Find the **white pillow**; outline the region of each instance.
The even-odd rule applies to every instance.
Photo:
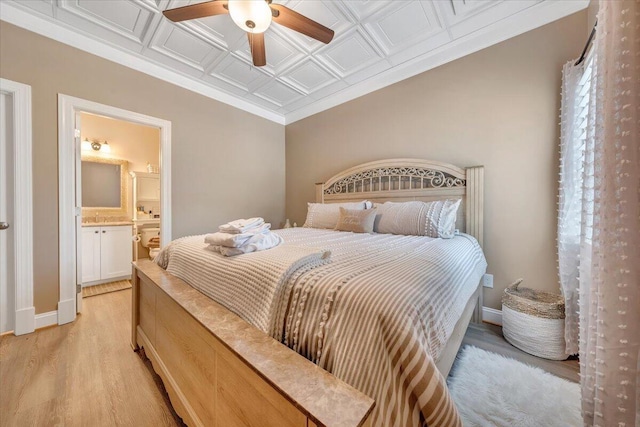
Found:
[[[364,210],[370,202],[362,201],[363,202],[349,203],[330,203],[326,204],[318,203],[308,203],[308,210],[306,220],[303,227],[311,228],[334,229],[337,225],[340,214],[340,207],[352,210]]]
[[[429,202],[414,201],[397,203],[398,202],[387,202],[383,204],[377,205],[377,214],[374,226],[374,232],[386,234],[413,235],[446,238],[452,238],[455,233],[455,226],[457,211],[461,201],[448,199]]]

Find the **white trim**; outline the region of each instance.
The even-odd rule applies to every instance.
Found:
[[[75,32],[73,28],[59,21],[53,21],[43,15],[37,16],[23,10],[7,2],[2,2],[2,19],[20,27],[120,64],[251,113],[280,124],[286,125],[310,116],[444,64],[567,16],[589,6],[589,0],[546,0],[505,19],[455,40],[441,47],[409,60],[357,84],[284,115],[257,105],[245,99],[226,93],[178,72],[167,69],[148,58],[129,52],[118,49],[106,43],[82,34]]]
[[[59,21],[53,21],[27,12],[5,1],[2,1],[2,20],[49,38],[146,74],[253,114],[280,124],[285,124],[285,117],[281,114],[272,111],[246,100],[227,93],[200,82],[180,73],[166,68],[136,54],[118,49],[106,43],[77,32],[69,26]]]
[[[153,127],[160,128],[160,170],[161,192],[161,245],[163,246],[171,240],[171,122],[166,120],[58,93],[58,129],[59,209],[59,266],[60,294],[58,323],[62,324],[74,321],[76,313],[76,241],[75,202],[75,153],[74,149],[75,131],[75,115],[79,112],[86,112]]]
[[[487,307],[483,307],[483,321],[494,324],[498,325],[502,325],[502,311],[500,310],[495,309]]]
[[[61,325],[75,321],[77,306],[76,301],[76,297],[75,293],[72,299],[60,300],[58,303],[58,324]],[[60,289],[64,288],[62,281],[60,284]],[[74,265],[75,263],[75,253],[74,255]],[[74,291],[75,289],[75,285],[73,285]],[[75,278],[75,273],[72,277]]]
[[[58,311],[51,311],[49,312],[43,313],[35,315],[35,328],[38,329],[49,326],[56,325],[58,322]]]
[[[13,144],[14,178],[14,213],[13,218],[14,240],[13,244],[14,252],[15,306],[15,314],[14,333],[18,335],[33,332],[35,328],[33,297],[33,208],[32,195],[33,191],[32,172],[32,112],[31,87],[27,85],[0,78],[0,90],[5,93],[11,95],[13,100],[13,141],[8,142]]]
[[[21,335],[30,333],[34,332],[35,328],[35,308],[33,306],[21,309],[16,309],[15,314],[15,322],[14,335]]]

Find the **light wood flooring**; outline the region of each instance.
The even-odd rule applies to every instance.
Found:
[[[83,312],[74,323],[42,329],[32,334],[17,336],[3,336],[0,341],[0,426],[179,426],[183,425],[170,406],[159,379],[153,372],[149,362],[144,363],[130,347],[131,289],[88,298],[84,303]]]
[[[159,377],[154,373],[148,361],[143,362],[130,346],[130,311],[131,289],[90,297],[84,303],[84,311],[74,323],[40,330],[34,333],[17,337],[9,335],[0,338],[0,426],[184,426],[172,409]],[[558,376],[577,382],[578,361],[553,362],[531,356],[513,347],[502,338],[500,326],[486,325],[471,325],[466,334],[463,343],[508,356],[542,368]]]

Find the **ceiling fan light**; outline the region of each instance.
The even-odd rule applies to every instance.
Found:
[[[229,14],[236,24],[245,31],[252,33],[261,33],[267,30],[272,20],[271,10],[268,4],[265,0],[229,0],[228,5]]]

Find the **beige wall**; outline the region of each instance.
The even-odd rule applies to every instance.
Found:
[[[511,281],[523,276],[528,286],[557,291],[555,235],[558,158],[558,118],[561,65],[580,54],[588,31],[587,12],[582,12],[298,122],[286,126],[286,216],[302,225],[304,221],[306,201],[314,200],[314,184],[349,166],[372,160],[395,157],[417,157],[446,161],[463,166],[486,165],[485,251],[495,280],[495,289],[485,291],[486,305],[499,309],[502,289]],[[55,309],[58,299],[57,93],[62,93],[172,121],[173,237],[205,232],[232,218],[259,214],[276,225],[284,219],[285,127],[0,21],[0,77],[32,85],[33,113],[35,305],[37,314]]]
[[[259,215],[276,224],[284,218],[284,127],[138,72],[21,29],[5,22],[0,22],[0,77],[31,85],[33,106],[34,234],[34,301],[37,314],[56,309],[58,298],[58,241],[57,94],[61,93],[172,121],[172,219],[173,237],[206,232],[229,220],[250,215]]]
[[[160,132],[158,128],[138,124],[121,120],[113,119],[92,114],[85,113],[81,115],[81,138],[83,142],[87,138],[91,141],[97,139],[101,142],[108,141],[111,151],[108,155],[90,150],[86,154],[93,156],[122,159],[129,161],[129,171],[147,172],[147,161],[156,166],[159,166],[160,146]]]
[[[324,181],[337,172],[360,163],[385,158],[410,157],[432,159],[464,166],[485,165],[485,252],[489,264],[488,271],[494,275],[494,289],[485,290],[485,306],[500,308],[501,291],[512,281],[523,276],[526,286],[558,292],[555,239],[558,166],[559,118],[561,67],[566,61],[579,55],[585,41],[588,14],[584,11],[520,36],[287,126],[286,130],[287,216],[300,224],[305,220],[306,202],[314,199],[314,183]]]
[[[82,157],[88,156],[92,157],[123,160],[128,162],[127,168],[129,172],[147,172],[147,163],[158,167],[160,158],[160,129],[121,120],[86,113],[82,113],[80,122],[81,140],[97,141],[102,142],[107,141],[111,152],[95,151],[91,149],[85,150],[83,144]],[[133,179],[127,175],[128,186],[127,187],[128,213],[125,218],[119,214],[104,210],[98,212],[100,217],[111,217],[115,220],[130,220],[133,215]],[[95,210],[91,210],[87,213],[83,209],[83,220],[94,221]],[[156,203],[151,207],[154,212],[159,213],[160,204]]]

